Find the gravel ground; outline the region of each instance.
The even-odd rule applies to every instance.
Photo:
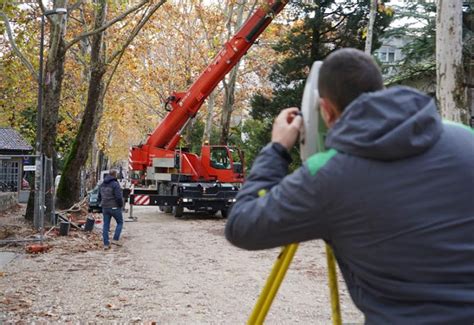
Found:
[[[124,246],[102,251],[98,233],[87,236],[73,231],[70,236],[53,238],[50,242],[53,247],[49,252],[39,255],[20,254],[0,272],[0,323],[5,322],[31,323],[37,321],[60,323],[83,321],[102,322],[177,324],[245,324],[254,304],[278,254],[280,249],[252,252],[248,252],[231,246],[223,236],[225,220],[188,214],[183,221],[162,213],[153,207],[133,208],[139,222],[126,222],[123,234]],[[268,315],[266,324],[330,324],[330,308],[326,277],[326,263],[323,244],[320,240],[300,245],[299,249]],[[363,317],[350,300],[340,276],[342,318],[344,323],[363,323]]]

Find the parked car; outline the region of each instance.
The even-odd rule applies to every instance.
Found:
[[[99,186],[97,185],[93,190],[88,193],[88,211],[91,212],[97,212],[101,213],[102,211],[102,209],[98,201],[99,190]]]

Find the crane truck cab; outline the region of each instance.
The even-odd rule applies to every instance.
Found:
[[[202,146],[201,153],[201,160],[209,175],[209,177],[213,177],[221,182],[238,183],[242,183],[244,178],[243,167],[243,155],[241,150],[236,147],[231,147],[223,145],[205,145]]]
[[[185,208],[189,210],[211,214],[216,214],[218,210],[224,218],[233,202],[241,184],[244,180],[244,160],[242,151],[236,147],[221,145],[214,145],[204,144],[201,149],[201,156],[180,149],[172,151],[159,149],[153,151],[150,165],[145,172],[132,172],[135,182],[131,181],[135,184],[130,196],[132,205],[158,205],[161,211],[172,213],[178,218],[182,217]]]

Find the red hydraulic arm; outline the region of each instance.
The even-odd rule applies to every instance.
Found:
[[[240,29],[232,39],[228,41],[214,59],[191,86],[187,92],[175,92],[168,98],[166,104],[171,106],[171,110],[148,138],[146,144],[147,146],[173,150],[179,141],[181,132],[191,118],[194,117],[206,98],[207,98],[217,85],[236,64],[270,23],[273,19],[287,4],[288,0],[268,0],[268,3],[257,9],[253,15],[244,23]]]

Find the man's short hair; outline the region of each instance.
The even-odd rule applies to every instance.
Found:
[[[355,99],[363,93],[370,92],[374,92],[384,88],[381,72],[379,68],[371,56],[359,50],[350,48],[337,50],[329,55],[323,62],[319,74],[318,86],[320,97],[328,98],[341,112]]]
[[[109,171],[109,175],[116,178],[117,176],[117,170],[113,169],[112,169],[110,170]]]

